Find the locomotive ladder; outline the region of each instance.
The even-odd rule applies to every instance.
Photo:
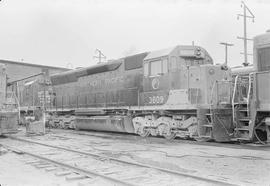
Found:
[[[213,123],[214,119],[213,110],[214,103],[213,99],[215,87],[217,83],[217,81],[213,84],[212,88],[211,93],[210,99],[211,98],[210,102],[210,106],[209,110],[205,114],[206,123],[200,126],[203,127],[205,131],[204,130],[204,135],[199,135],[199,137],[205,141],[209,140],[213,138],[213,132],[212,134],[213,127]]]
[[[253,78],[252,74],[249,74],[249,76],[241,77],[237,76],[235,79],[234,89],[232,102],[233,114],[233,121],[235,125],[235,130],[234,128],[236,140],[241,141],[250,141],[250,134],[252,131],[252,120],[250,114],[250,101],[253,88]],[[243,99],[241,99],[242,93],[242,86],[240,85],[245,85],[247,80],[248,80],[248,88],[247,97],[243,97]],[[237,102],[234,102],[236,98]]]

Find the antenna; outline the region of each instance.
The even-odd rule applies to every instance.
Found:
[[[227,67],[228,59],[228,46],[232,46],[234,45],[226,42],[220,42],[220,44],[225,46],[225,64]]]
[[[100,60],[105,59],[106,59],[106,56],[100,51],[102,50],[97,49],[96,48],[95,53],[99,53],[98,54],[97,56],[93,56],[93,58],[98,58],[98,63],[99,63],[103,62]]]
[[[248,39],[247,36],[247,26],[246,22],[247,18],[251,18],[253,23],[255,18],[255,16],[254,15],[244,2],[245,1],[241,1],[241,7],[243,7],[243,14],[237,14],[237,19],[239,19],[239,17],[243,17],[244,29],[244,35],[243,37],[239,37],[239,36],[236,38],[243,40],[244,42],[244,52],[239,53],[242,54],[244,54],[244,61],[243,65],[246,66],[248,66],[249,62],[248,64],[248,55],[252,55],[253,54],[248,54],[247,51],[247,41],[252,41],[252,39]],[[247,16],[247,11],[250,14],[248,15]]]

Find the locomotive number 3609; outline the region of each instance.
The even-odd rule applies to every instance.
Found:
[[[164,102],[164,97],[162,96],[150,96],[149,99],[149,104],[160,104]]]

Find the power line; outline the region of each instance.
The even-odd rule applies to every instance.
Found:
[[[246,24],[247,18],[251,18],[254,23],[255,16],[254,15],[244,2],[245,1],[241,1],[241,7],[243,7],[243,14],[237,14],[237,19],[239,19],[239,17],[243,17],[244,31],[243,35],[245,36],[241,37],[236,37],[239,39],[240,39],[244,41],[244,52],[240,54],[244,54],[244,61],[243,65],[246,66],[248,66],[249,62],[248,64],[248,55],[251,55],[247,53],[247,41],[252,41],[252,39],[248,39],[247,36],[247,22]],[[246,14],[249,13],[249,15]]]

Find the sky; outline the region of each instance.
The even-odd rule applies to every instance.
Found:
[[[192,41],[208,51],[216,63],[224,63],[225,49],[219,42],[227,42],[235,44],[228,49],[228,64],[231,66],[242,65],[244,56],[239,53],[243,51],[243,41],[238,39],[237,36],[243,36],[243,17],[237,18],[237,14],[242,14],[241,1],[232,0],[119,0],[3,0],[0,3],[0,59],[27,62],[37,64],[74,68],[95,65],[98,60],[92,57],[96,55],[95,49],[101,50],[108,59],[115,59],[142,52],[157,50],[177,45],[191,45]],[[246,0],[245,2],[255,15],[255,23],[251,19],[247,20],[247,31],[249,39],[266,32],[270,27],[270,3],[266,0]],[[252,54],[252,42],[249,42],[248,51]],[[252,55],[248,59],[252,64]]]

